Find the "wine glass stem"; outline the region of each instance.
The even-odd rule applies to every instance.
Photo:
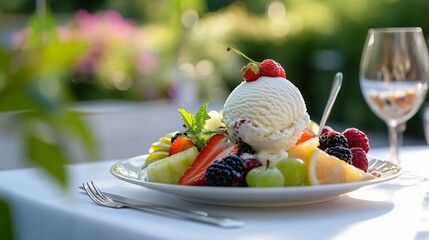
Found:
[[[389,123],[387,124],[388,128],[389,143],[390,149],[390,161],[394,162],[395,163],[400,164],[399,155],[399,150],[398,131],[398,125],[392,124],[393,123]]]

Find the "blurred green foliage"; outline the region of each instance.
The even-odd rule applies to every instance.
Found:
[[[67,185],[67,173],[63,165],[68,162],[68,154],[74,138],[90,155],[95,156],[95,144],[87,128],[80,118],[79,113],[71,110],[74,99],[67,86],[71,67],[79,56],[87,47],[75,42],[62,42],[58,41],[51,16],[48,14],[42,18],[37,15],[31,19],[26,37],[20,48],[14,51],[0,50],[0,113],[11,114],[15,117],[10,130],[16,131],[20,137],[27,157],[31,161],[42,168],[62,185]]]
[[[2,226],[1,239],[6,240],[10,240],[14,239],[14,235],[12,223],[12,215],[9,203],[4,200],[0,198],[0,226]]]

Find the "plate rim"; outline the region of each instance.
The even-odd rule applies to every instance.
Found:
[[[325,199],[327,201],[340,196],[360,189],[366,187],[377,185],[399,177],[404,171],[401,166],[395,164],[376,156],[370,156],[371,160],[377,161],[381,161],[384,163],[388,163],[397,168],[396,172],[387,176],[368,180],[355,182],[318,185],[293,186],[289,187],[272,187],[260,188],[238,187],[223,187],[201,186],[189,186],[173,184],[158,183],[150,182],[142,178],[140,174],[144,174],[144,172],[138,172],[128,169],[127,170],[136,173],[137,178],[132,178],[125,176],[117,171],[118,166],[124,168],[124,164],[133,161],[143,161],[149,154],[145,154],[121,160],[112,165],[110,169],[110,173],[121,180],[156,191],[174,195],[182,200],[206,204],[217,205],[208,199],[191,199],[189,195],[192,195],[196,192],[207,192],[211,194],[226,194],[230,197],[232,195],[251,196],[261,194],[259,195],[264,195],[268,193],[277,195],[277,197],[289,194],[300,194],[317,193],[325,191],[343,192]],[[222,206],[237,206],[237,205],[226,200],[226,202],[218,204]],[[288,205],[285,203],[280,205],[283,206]],[[310,201],[314,203],[319,201]],[[249,206],[254,207],[251,203]]]

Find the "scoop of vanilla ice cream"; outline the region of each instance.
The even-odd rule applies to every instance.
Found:
[[[303,97],[297,87],[292,84],[289,80],[282,78],[260,77],[258,80],[250,82],[244,82],[237,86],[229,96],[225,103],[222,119],[226,126],[228,134],[234,142],[242,141],[250,145],[256,152],[258,160],[265,164],[268,159],[275,162],[288,157],[286,150],[295,145],[310,120]]]

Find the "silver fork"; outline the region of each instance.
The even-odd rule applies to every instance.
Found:
[[[129,204],[121,202],[116,201],[108,197],[100,191],[92,181],[89,183],[83,183],[82,188],[93,201],[97,204],[101,206],[113,208],[130,208],[147,211],[153,212],[153,211],[167,215],[173,216],[181,218],[195,221],[219,226],[227,228],[235,228],[244,226],[243,222],[239,220],[234,219],[215,216],[212,216],[204,212],[198,211],[192,211],[168,206],[164,206],[156,204],[137,204]]]

